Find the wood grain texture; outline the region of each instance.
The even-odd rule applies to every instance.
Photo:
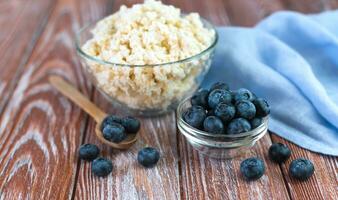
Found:
[[[74,32],[82,26],[117,10],[121,4],[131,5],[144,0],[80,0],[63,0],[53,1],[30,0],[24,1],[15,0],[11,1],[0,1],[0,26],[8,28],[0,31],[0,118],[0,199],[185,199],[338,199],[338,163],[337,158],[319,155],[300,148],[272,134],[272,141],[287,143],[293,151],[292,157],[286,164],[278,165],[270,162],[266,154],[271,142],[270,136],[266,135],[253,149],[246,154],[231,160],[222,161],[210,159],[198,154],[177,131],[173,114],[151,119],[142,119],[141,139],[131,150],[125,151],[113,150],[99,142],[95,137],[94,130],[95,123],[73,104],[54,90],[47,82],[47,75],[52,74],[59,74],[75,85],[85,94],[89,96],[102,108],[112,113],[117,113],[102,96],[85,80],[73,47]],[[264,17],[278,10],[289,9],[309,13],[338,8],[338,0],[183,0],[164,0],[165,3],[172,4],[187,12],[197,12],[217,25],[233,25],[252,26]],[[79,161],[77,151],[80,144],[89,142],[99,145],[103,156],[110,158],[113,162],[113,173],[107,178],[98,178],[92,175],[90,163]],[[245,182],[238,171],[241,160],[251,156],[257,156],[263,159],[267,168],[264,176],[256,182]],[[301,182],[291,179],[288,174],[288,166],[291,160],[298,157],[305,157],[313,161],[316,168],[315,174],[309,181]],[[156,168],[145,169],[136,163],[137,151],[145,145],[154,146],[160,150],[162,157]]]
[[[20,76],[24,65],[27,61],[36,42],[36,41],[40,34],[48,19],[49,14],[55,3],[51,0],[27,0],[25,1],[15,0],[9,1],[0,1],[0,8],[0,69],[0,113],[2,112],[17,82],[17,80]]]
[[[278,142],[283,143],[289,146],[292,152],[290,159],[286,163],[281,165],[282,170],[285,178],[287,182],[287,187],[290,192],[292,199],[318,199],[333,200],[338,199],[338,158],[336,157],[320,155],[303,149],[284,139],[272,133],[272,138],[273,142]],[[308,159],[312,161],[315,167],[315,173],[309,180],[305,181],[299,181],[291,178],[288,172],[291,161],[301,157]]]
[[[48,83],[47,78],[49,74],[58,74],[78,86],[87,95],[89,90],[82,75],[73,45],[74,37],[74,32],[78,30],[80,26],[81,13],[87,17],[95,17],[95,12],[88,12],[96,9],[87,0],[80,3],[73,1],[58,1],[46,28],[38,42],[19,80],[11,98],[0,119],[0,199],[67,199],[71,197],[74,183],[78,160],[76,150],[80,143],[85,126],[86,118],[83,112],[54,90]],[[88,5],[82,11],[80,6]]]
[[[271,162],[267,157],[266,152],[271,143],[269,135],[265,135],[254,148],[245,154],[230,160],[217,160],[208,158],[201,155],[190,146],[183,137],[180,137],[179,146],[182,159],[181,163],[182,171],[182,191],[183,199],[212,199],[234,199],[288,199],[289,195],[286,187],[284,183],[283,176],[278,165]],[[258,157],[264,160],[266,169],[265,173],[259,180],[250,182],[246,181],[239,171],[241,161],[250,157]]]
[[[94,131],[95,123],[91,119],[86,134],[84,143],[92,143],[97,144],[102,151],[101,156],[111,159],[113,163],[113,172],[106,178],[98,178],[92,174],[90,163],[81,161],[75,196],[75,199],[179,199],[179,180],[178,163],[175,119],[173,113],[159,118],[149,118],[141,119],[141,129],[139,133],[140,140],[126,151],[113,150],[99,142],[95,135]],[[153,168],[147,169],[141,166],[137,162],[137,154],[139,150],[146,146],[151,146],[156,148],[160,151],[161,157],[160,162]],[[123,116],[123,113],[116,111],[100,94],[96,92],[94,100],[100,107],[108,112]]]

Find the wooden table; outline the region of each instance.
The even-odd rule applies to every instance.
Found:
[[[84,77],[73,45],[75,32],[84,24],[96,20],[117,10],[121,4],[131,5],[140,1],[104,0],[1,0],[0,5],[0,151],[0,199],[149,199],[315,199],[338,199],[338,158],[316,154],[300,148],[273,134],[266,135],[250,153],[232,160],[220,161],[203,157],[193,150],[182,136],[177,132],[174,113],[154,119],[142,119],[141,137],[143,142],[158,148],[163,155],[158,165],[151,169],[145,169],[139,166],[136,161],[137,150],[143,146],[139,142],[126,152],[113,150],[101,144],[94,136],[94,122],[86,114],[51,87],[47,80],[49,74],[57,74],[70,81],[102,108],[115,113],[109,105]],[[338,0],[180,0],[167,0],[163,2],[180,7],[187,12],[196,11],[217,25],[232,25],[251,26],[275,11],[287,9],[308,13],[338,8]],[[98,178],[92,175],[89,164],[78,160],[77,151],[81,143],[97,143],[106,157],[112,159],[114,168],[112,175],[105,178]],[[240,161],[249,156],[257,156],[263,159],[266,164],[266,173],[260,180],[247,183],[239,173]],[[307,182],[301,182],[291,179],[288,174],[288,167],[291,160],[298,157],[305,157],[313,161],[316,170],[314,175]],[[284,164],[274,164],[267,157],[267,150],[272,142],[282,142],[288,144],[292,151],[292,158]]]

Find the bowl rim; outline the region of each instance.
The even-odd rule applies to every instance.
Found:
[[[176,110],[176,115],[177,123],[179,123],[186,127],[189,130],[187,131],[191,131],[193,134],[217,139],[217,138],[222,139],[239,139],[254,135],[258,132],[266,128],[267,130],[268,122],[268,116],[263,117],[263,123],[259,126],[249,131],[237,134],[232,135],[224,134],[212,134],[202,130],[200,130],[190,125],[184,121],[182,116],[183,112],[181,112],[183,104],[187,103],[191,98],[191,96],[190,96],[181,101],[178,106]]]
[[[200,18],[203,24],[209,26],[211,30],[212,29],[214,33],[214,37],[213,40],[209,46],[200,52],[196,54],[180,60],[167,62],[163,63],[153,64],[141,64],[143,65],[135,64],[131,64],[115,63],[103,60],[99,58],[92,56],[88,54],[83,51],[81,46],[80,43],[81,34],[85,31],[90,27],[97,24],[100,20],[104,19],[105,17],[98,20],[94,22],[88,24],[83,27],[77,32],[76,31],[75,40],[75,46],[76,50],[79,55],[98,63],[105,65],[111,65],[125,67],[153,67],[157,66],[170,65],[184,62],[188,62],[202,56],[207,53],[215,47],[219,39],[219,37],[216,29],[214,25],[210,22],[204,18],[200,16]],[[187,15],[184,13],[180,14],[183,15]]]

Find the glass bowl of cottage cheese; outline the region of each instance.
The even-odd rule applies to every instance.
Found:
[[[102,19],[96,23],[88,25],[81,29],[76,38],[76,48],[85,72],[88,77],[102,94],[117,108],[134,115],[152,116],[166,113],[175,109],[181,100],[191,95],[199,86],[210,66],[218,36],[212,24],[200,17],[197,13],[183,14],[179,9],[169,5],[164,5],[160,1],[146,0],[143,4],[136,4],[129,8],[123,6],[115,13]]]

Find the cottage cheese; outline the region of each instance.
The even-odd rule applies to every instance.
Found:
[[[180,100],[188,92],[196,87],[196,78],[208,69],[210,65],[210,56],[211,52],[192,61],[172,64],[162,64],[180,60],[190,57],[199,53],[209,47],[215,38],[215,32],[204,27],[198,14],[194,13],[182,16],[180,9],[152,0],[147,0],[142,4],[137,4],[129,8],[122,5],[118,12],[105,18],[98,22],[92,31],[93,37],[84,44],[82,50],[86,53],[99,59],[113,63],[124,64],[128,66],[101,64],[87,60],[85,64],[88,70],[96,81],[98,86],[104,93],[120,102],[122,102],[132,108],[141,110],[152,109],[165,109],[175,101]],[[142,68],[134,65],[146,65]],[[162,65],[148,66],[147,65],[161,64]]]

